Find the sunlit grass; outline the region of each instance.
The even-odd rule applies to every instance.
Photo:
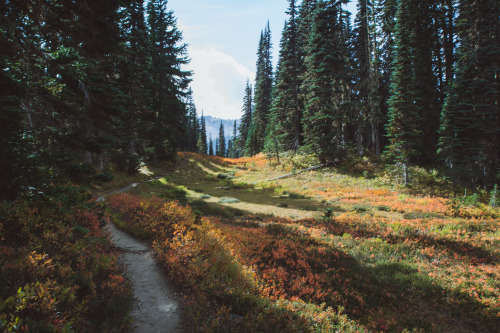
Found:
[[[148,183],[132,191],[148,196],[152,194],[192,207],[197,213],[205,216],[196,228],[198,236],[186,239],[178,249],[176,262],[186,266],[178,278],[187,279],[201,288],[203,292],[198,301],[207,303],[206,297],[217,304],[215,312],[206,313],[194,306],[199,325],[208,330],[259,331],[379,331],[490,332],[500,324],[500,241],[498,211],[482,205],[462,205],[454,210],[450,199],[428,195],[413,195],[387,183],[338,173],[333,168],[305,173],[276,181],[250,185],[255,181],[275,177],[290,171],[270,163],[263,155],[238,161],[189,154],[189,159],[163,180]],[[239,203],[219,203],[222,197],[238,198]],[[235,174],[236,179],[220,179],[219,173]]]

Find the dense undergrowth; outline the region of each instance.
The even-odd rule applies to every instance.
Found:
[[[132,298],[128,282],[123,277],[117,261],[117,256],[103,228],[104,224],[103,211],[86,192],[76,187],[61,186],[47,189],[38,196],[33,196],[10,203],[1,203],[0,211],[0,331],[7,332],[118,332],[126,326]]]
[[[334,170],[307,173],[273,182],[259,184],[260,189],[243,185],[284,173],[283,165],[289,163],[288,172],[294,168],[290,161],[283,161],[281,166],[271,166],[264,157],[231,160],[181,153],[186,166],[166,178],[150,183],[135,192],[143,197],[122,194],[112,197],[110,204],[122,227],[152,241],[159,260],[168,268],[173,280],[186,289],[190,320],[197,331],[286,332],[375,331],[456,332],[495,332],[500,324],[500,293],[499,246],[500,242],[498,209],[474,200],[456,202],[452,197],[417,195],[374,177],[353,177]],[[254,198],[257,208],[263,201],[280,202],[282,207],[307,198],[315,210],[320,202],[326,209],[307,219],[260,215],[209,202],[209,198],[225,191],[243,201]],[[219,173],[232,174],[231,180],[217,178]],[[163,198],[150,197],[152,191]]]

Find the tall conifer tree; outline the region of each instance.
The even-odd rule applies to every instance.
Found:
[[[257,55],[258,56],[257,65],[257,69],[255,85],[255,92],[254,101],[255,105],[252,117],[252,121],[254,124],[255,139],[257,152],[261,152],[264,147],[264,142],[267,124],[268,122],[272,99],[273,73],[271,51],[272,46],[269,22],[261,35]]]
[[[223,121],[221,121],[219,129],[219,133],[218,142],[219,142],[218,147],[218,153],[217,155],[221,157],[225,157],[226,155],[226,142],[224,132],[224,126],[222,122]]]
[[[410,162],[413,162],[416,155],[421,151],[422,145],[422,122],[420,102],[418,92],[415,70],[413,65],[415,62],[415,51],[413,47],[415,44],[415,32],[412,19],[411,4],[413,0],[401,0],[398,4],[395,39],[394,60],[392,65],[391,86],[391,96],[389,102],[389,122],[387,125],[388,136],[390,139],[390,144],[387,148],[388,154],[401,166],[405,185],[408,183],[408,169]]]
[[[247,80],[243,102],[243,106],[242,110],[243,114],[241,120],[239,128],[239,134],[240,132],[238,143],[239,149],[244,152],[252,119],[253,109],[253,102],[252,87],[248,80]]]
[[[213,141],[210,133],[209,138],[209,142],[208,155],[213,156],[214,154],[214,148]]]
[[[379,34],[375,16],[376,12],[375,0],[359,0],[357,6],[357,12],[355,20],[354,39],[355,78],[356,110],[356,141],[359,151],[368,145],[370,150],[377,155],[381,153],[381,128],[383,121],[383,117],[381,107],[380,84],[380,65]],[[365,140],[366,136],[370,140]]]
[[[197,145],[200,153],[204,154],[206,155],[208,151],[206,125],[205,119],[202,110],[202,115],[200,119],[200,131],[198,139],[198,143]]]
[[[116,135],[120,146],[125,153],[125,157],[127,161],[127,168],[129,173],[135,172],[139,164],[140,152],[143,152],[147,142],[143,139],[146,137],[147,129],[150,125],[146,116],[152,111],[148,108],[151,103],[149,87],[151,87],[150,76],[148,71],[149,59],[147,40],[147,31],[145,19],[144,0],[133,0],[124,7],[122,11],[123,19],[122,18],[121,28],[125,45],[126,57],[123,57],[121,68],[123,79],[120,83],[120,87],[123,92],[122,101],[122,107],[124,111],[119,119],[121,123],[122,130],[127,135]],[[123,159],[123,156],[115,153],[117,159]]]
[[[151,70],[153,81],[152,87],[154,124],[152,130],[152,142],[154,143],[155,159],[171,157],[176,149],[184,132],[186,120],[186,108],[181,98],[185,95],[189,79],[190,73],[182,70],[181,66],[188,63],[186,56],[186,44],[181,44],[183,34],[178,30],[173,12],[167,10],[167,0],[151,0],[147,7],[150,51],[152,56],[151,61]]]
[[[347,118],[348,91],[346,74],[349,69],[343,32],[340,2],[332,1],[319,1],[313,16],[312,30],[307,48],[306,65],[307,70],[304,76],[303,88],[305,92],[305,113],[303,118],[304,134],[306,142],[318,156],[323,163],[328,160],[342,158],[346,152],[345,129]]]
[[[187,142],[187,146],[186,147],[188,151],[199,152],[198,141],[200,134],[200,125],[198,119],[196,107],[193,100],[191,88],[188,93],[187,108],[188,112],[187,121],[187,134],[186,138]]]
[[[302,142],[302,127],[301,122],[303,110],[303,106],[299,98],[300,86],[300,54],[298,48],[297,21],[297,9],[295,0],[289,0],[289,8],[287,12],[289,18],[284,27],[281,40],[281,45],[278,66],[276,73],[276,81],[273,91],[273,99],[267,136],[267,145],[275,146],[279,146],[286,150],[297,150]]]
[[[500,108],[499,104],[500,94],[500,24],[498,19],[500,15],[500,7],[495,0],[478,0],[470,1],[461,0],[459,4],[459,15],[457,26],[460,45],[457,54],[457,58],[455,78],[448,92],[441,120],[440,154],[445,161],[455,181],[477,186],[492,187],[494,183],[499,181],[500,159]]]

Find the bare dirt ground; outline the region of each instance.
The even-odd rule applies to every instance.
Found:
[[[117,248],[123,252],[120,256],[120,260],[125,268],[126,275],[133,285],[134,299],[134,305],[131,315],[133,319],[133,325],[130,331],[139,333],[148,332],[182,332],[180,314],[180,298],[169,284],[162,271],[152,256],[151,250],[144,244],[118,229],[113,225],[109,223],[108,228],[111,234],[111,238]]]

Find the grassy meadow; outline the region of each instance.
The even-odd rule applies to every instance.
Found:
[[[497,332],[500,325],[500,250],[499,209],[494,207],[488,193],[453,197],[445,181],[424,170],[414,170],[414,181],[410,189],[399,186],[396,177],[375,164],[362,159],[344,167],[317,170],[270,182],[260,182],[314,165],[314,159],[299,157],[284,158],[278,164],[262,155],[234,160],[179,152],[177,168],[165,177],[140,185],[126,194],[115,194],[110,201],[110,207],[117,225],[151,242],[160,262],[167,267],[173,281],[185,290],[188,320],[193,331],[216,332],[380,332]]]

